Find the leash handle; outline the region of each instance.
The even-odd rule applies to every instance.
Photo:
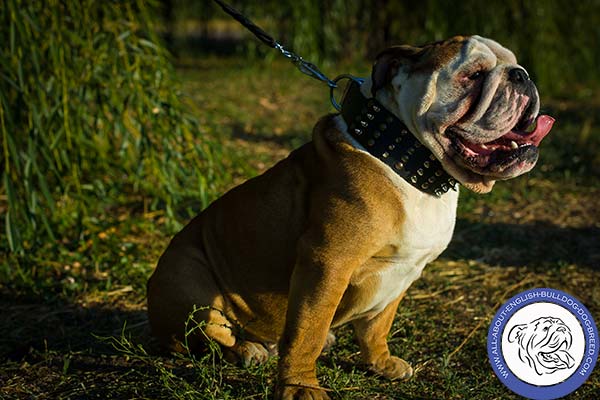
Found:
[[[265,44],[280,51],[284,57],[288,58],[301,72],[311,77],[326,83],[332,90],[337,87],[337,84],[320,71],[316,65],[303,59],[302,57],[291,51],[286,49],[271,36],[234,8],[220,0],[214,0],[224,11],[235,19],[257,37],[261,41]],[[332,104],[339,110],[337,103],[333,99]]]

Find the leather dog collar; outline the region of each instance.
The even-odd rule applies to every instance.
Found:
[[[422,145],[419,141],[397,117],[387,110],[374,98],[366,99],[360,90],[361,81],[352,78],[348,85],[342,101],[341,114],[347,125],[349,134],[372,155],[389,166],[406,181],[421,191],[434,196],[440,197],[451,189],[456,190],[457,181],[446,172],[439,161],[426,146]]]

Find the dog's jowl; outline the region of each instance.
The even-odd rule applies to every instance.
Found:
[[[373,97],[380,106],[372,106],[373,112],[386,113],[385,121],[375,126],[370,121],[380,117],[368,112],[353,119],[338,114],[323,117],[315,126],[312,141],[293,151],[290,155],[263,174],[236,187],[208,207],[173,238],[148,283],[148,312],[153,333],[168,347],[181,351],[187,317],[196,308],[195,321],[204,321],[204,334],[221,345],[227,357],[245,364],[261,363],[279,351],[277,398],[329,398],[318,382],[314,365],[323,348],[335,339],[329,330],[346,323],[352,323],[365,365],[387,379],[407,379],[413,374],[409,363],[391,354],[385,341],[399,303],[412,282],[419,277],[424,267],[446,248],[454,229],[458,193],[447,186],[455,180],[473,192],[488,193],[496,181],[512,178],[531,170],[537,161],[539,144],[555,122],[550,116],[538,115],[540,104],[537,89],[511,51],[488,39],[476,36],[456,38],[419,47],[399,46],[386,49],[376,58],[371,77],[361,87],[363,100]],[[203,345],[203,336],[199,334],[187,338],[192,351]],[[398,157],[394,163],[388,163],[388,157]],[[440,191],[427,190],[437,184]],[[370,135],[364,142],[360,135]]]

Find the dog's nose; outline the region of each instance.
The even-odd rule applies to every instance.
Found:
[[[523,83],[529,80],[529,77],[527,73],[524,69],[520,68],[514,68],[508,71],[509,80],[514,83]]]

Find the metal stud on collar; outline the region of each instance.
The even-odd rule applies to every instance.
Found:
[[[451,189],[455,189],[456,181],[444,171],[441,164],[428,148],[421,143],[417,139],[399,119],[388,111],[375,99],[365,97],[360,90],[360,84],[355,81],[350,81],[343,99],[341,115],[348,125],[350,135],[372,155],[390,167],[408,183],[417,189],[433,196],[439,197]]]
[[[319,70],[317,66],[305,60],[297,54],[285,48],[271,36],[238,11],[221,0],[215,0],[225,12],[233,17],[265,44],[277,50],[294,64],[301,72],[326,83],[330,88],[330,99],[332,104],[342,115],[349,127],[349,131],[355,135],[359,143],[372,145],[372,153],[385,154],[386,164],[402,170],[399,174],[406,180],[421,164],[425,169],[430,167],[425,160],[428,150],[422,151],[421,145],[415,137],[411,138],[405,126],[392,114],[388,112],[374,99],[367,99],[359,92],[364,80],[347,74],[341,75],[331,80]],[[430,188],[428,182],[435,178],[427,173],[419,174],[422,169],[417,169],[417,174],[428,181],[420,184],[417,175],[412,175],[409,180],[416,188],[420,188],[429,194],[440,196],[450,188],[455,189],[456,181],[440,170],[435,171],[435,176],[440,177],[439,181],[444,181],[442,188]],[[350,80],[343,95],[343,107],[337,101],[334,95],[334,90],[340,87],[339,82],[345,79]],[[376,137],[371,138],[368,121],[373,121],[374,125],[379,123],[381,128]],[[433,169],[442,167],[431,152],[429,156]],[[405,146],[410,146],[410,163],[407,156],[402,154],[402,141]],[[387,146],[386,140],[393,140],[398,146],[389,143],[389,149],[391,153],[381,151]],[[360,112],[355,106],[363,107],[366,103],[371,111]],[[375,143],[379,136],[391,127],[392,136],[387,134]],[[401,135],[394,139],[392,135],[399,131]],[[360,124],[364,129],[354,129]],[[356,125],[350,122],[356,117]],[[382,117],[373,115],[382,112]],[[397,159],[402,158],[402,163]],[[352,90],[352,96],[348,95]],[[406,137],[405,141],[400,137]]]

